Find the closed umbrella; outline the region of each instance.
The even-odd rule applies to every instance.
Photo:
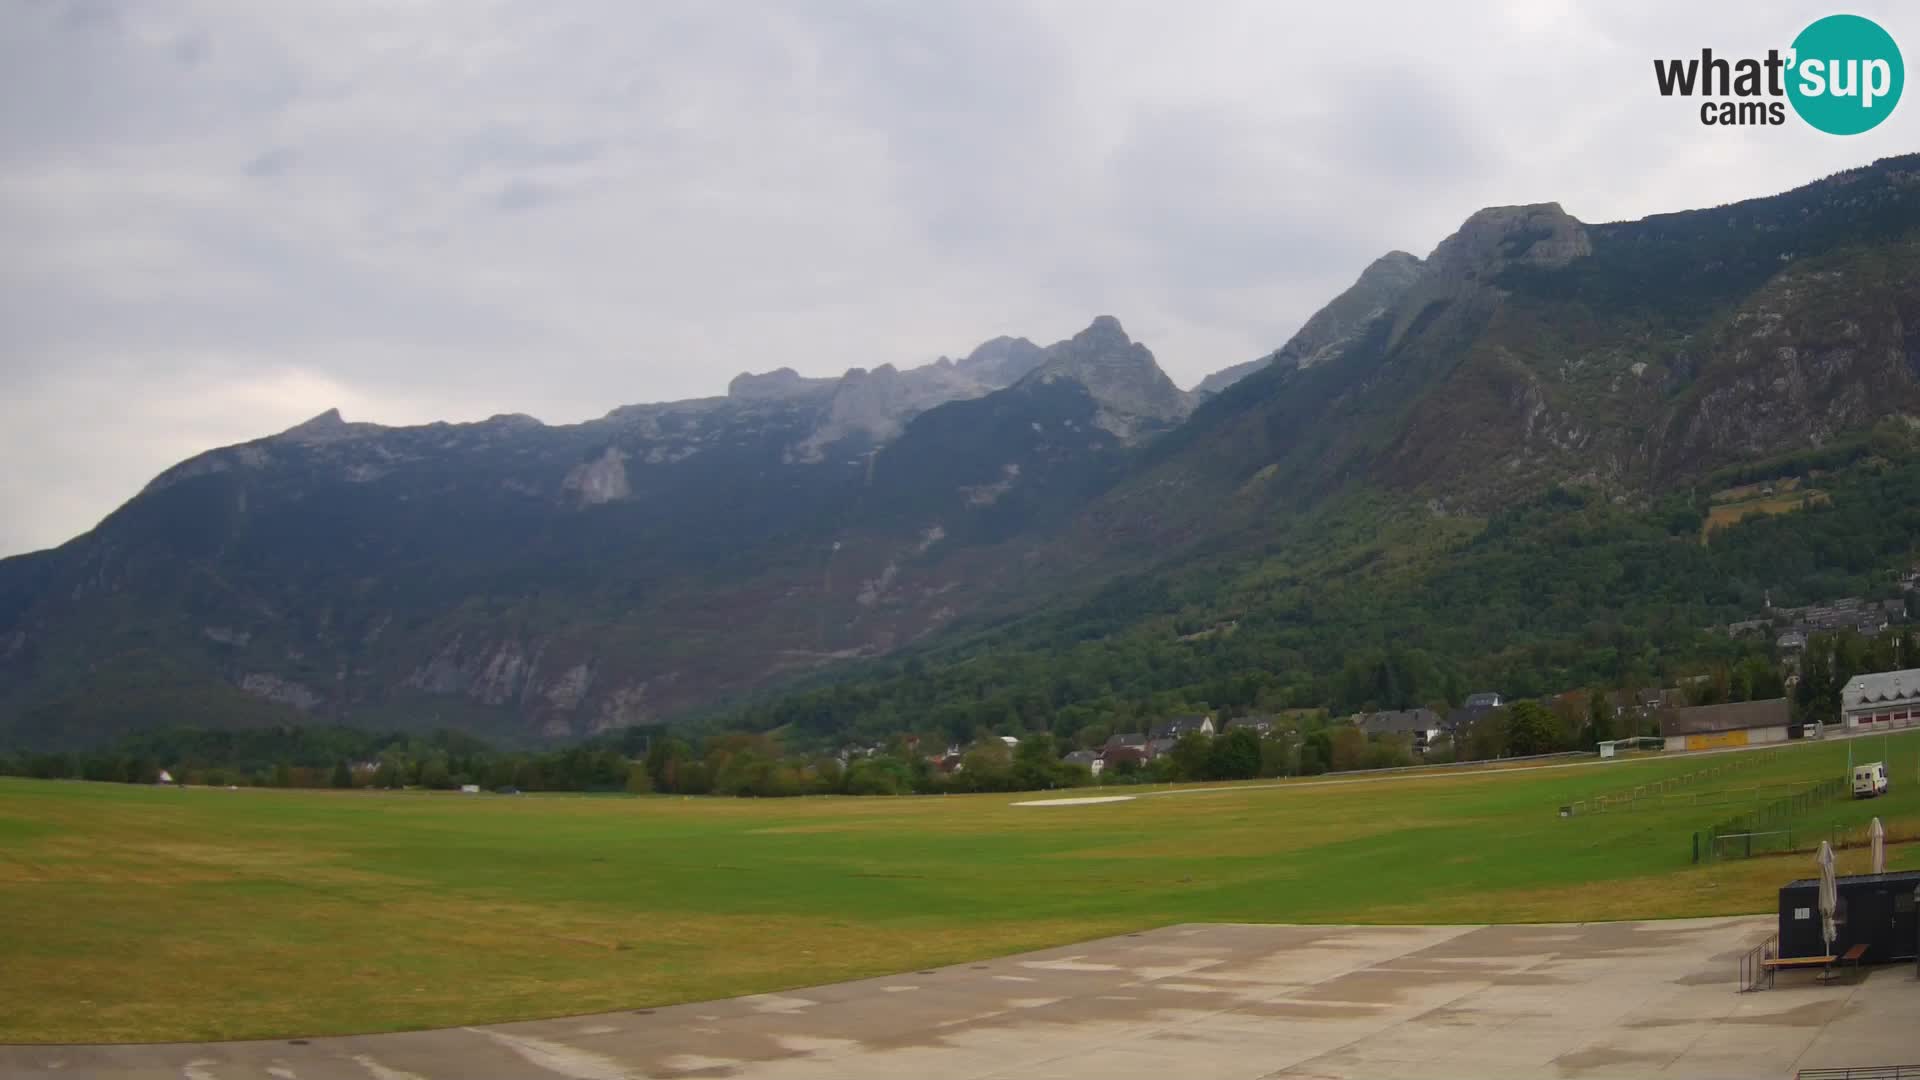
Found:
[[[1872,873],[1877,875],[1885,872],[1885,858],[1884,839],[1885,831],[1880,819],[1876,816],[1871,822],[1869,829],[1871,852]]]
[[[1830,842],[1822,840],[1816,857],[1821,873],[1818,902],[1821,917],[1823,937],[1828,955],[1832,955],[1833,943],[1836,939],[1835,916],[1837,905],[1837,884],[1835,874],[1835,857]]]

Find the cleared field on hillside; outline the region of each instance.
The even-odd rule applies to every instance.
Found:
[[[142,788],[0,779],[0,1041],[131,1041],[289,1036],[439,1026],[655,1005],[922,968],[1183,921],[1484,922],[1623,919],[1771,911],[1778,884],[1812,871],[1806,855],[1690,866],[1689,835],[1769,787],[1841,774],[1848,747],[1833,742],[1765,752],[1355,782],[1227,786],[1101,805],[1036,809],[1010,805],[1024,796],[777,800],[480,796]],[[1735,801],[1704,805],[1665,799],[1633,811],[1560,819],[1560,805],[1709,766],[1736,755],[1753,761],[1708,782]],[[1905,834],[1920,824],[1920,732],[1890,743],[1895,786],[1887,798],[1823,808],[1820,823],[1856,827],[1877,813]],[[1893,849],[1894,866],[1920,866],[1919,843]],[[1876,739],[1856,742],[1861,761],[1882,756]],[[1842,872],[1863,869],[1865,853],[1847,852]]]
[[[1732,526],[1749,517],[1793,513],[1828,503],[1830,497],[1822,490],[1800,487],[1797,479],[1781,480],[1777,488],[1771,484],[1752,484],[1715,493],[1702,527],[1702,542],[1706,541],[1715,530]]]

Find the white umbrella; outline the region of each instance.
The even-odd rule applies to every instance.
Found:
[[[1876,874],[1881,874],[1885,872],[1885,858],[1884,841],[1885,831],[1880,819],[1876,816],[1871,822],[1869,829],[1869,836],[1871,845],[1872,865],[1871,873]]]
[[[1837,884],[1835,874],[1835,858],[1830,842],[1822,840],[1816,858],[1821,871],[1818,904],[1821,915],[1823,936],[1828,955],[1832,954],[1833,943],[1837,937],[1834,920],[1837,903]]]

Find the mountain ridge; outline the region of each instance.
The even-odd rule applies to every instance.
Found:
[[[325,719],[415,729],[449,725],[516,739],[564,739],[669,719],[842,661],[876,657],[1039,609],[1123,575],[1163,575],[1193,559],[1250,559],[1283,524],[1338,499],[1377,498],[1438,523],[1464,523],[1568,485],[1624,507],[1646,506],[1719,470],[1920,417],[1920,229],[1920,155],[1884,160],[1768,198],[1627,222],[1587,225],[1550,203],[1480,210],[1424,258],[1385,254],[1254,368],[1206,393],[1183,393],[1111,315],[1044,349],[1022,338],[992,338],[961,359],[809,379],[787,368],[735,377],[725,396],[617,407],[595,421],[550,426],[520,415],[400,428],[350,422],[333,409],[277,435],[204,452],[166,470],[91,532],[59,548],[0,561],[0,738],[60,741],[139,727],[196,707],[236,725]]]

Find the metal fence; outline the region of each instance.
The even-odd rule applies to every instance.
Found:
[[[1740,962],[1739,986],[1742,993],[1770,988],[1773,984],[1774,970],[1767,962],[1778,957],[1778,933],[1768,935],[1767,939],[1742,955]]]
[[[1889,1065],[1885,1066],[1867,1066],[1843,1068],[1816,1068],[1799,1070],[1796,1074],[1796,1080],[1920,1080],[1920,1065]]]
[[[1668,805],[1667,800],[1684,793],[1682,789],[1752,767],[1772,758],[1772,753],[1763,751],[1734,754],[1710,767],[1617,791],[1574,801],[1561,807],[1561,817],[1572,817],[1601,813],[1633,811],[1659,800],[1659,805]]]
[[[1727,858],[1795,850],[1793,839],[1795,823],[1815,808],[1852,795],[1849,777],[1835,777],[1814,784],[1803,790],[1768,802],[1692,834],[1692,862],[1698,863]],[[1802,840],[1819,832],[1802,829]]]

